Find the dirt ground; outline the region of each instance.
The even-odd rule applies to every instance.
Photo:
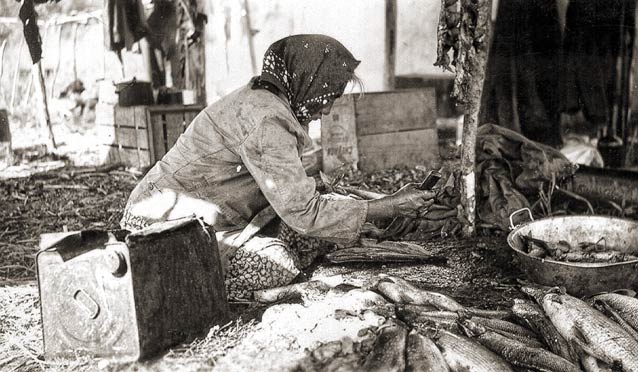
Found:
[[[44,233],[88,229],[116,229],[128,195],[141,176],[123,169],[77,168],[68,166],[58,170],[26,177],[0,180],[0,256],[4,258],[0,262],[0,370],[33,371],[77,371],[102,370],[117,371],[140,370],[146,371],[167,370],[185,371],[202,370],[239,371],[266,370],[276,371],[292,369],[305,354],[305,350],[323,342],[356,336],[359,329],[379,323],[377,318],[351,318],[335,323],[322,323],[317,319],[332,319],[336,308],[342,305],[339,301],[332,303],[329,297],[302,304],[276,305],[269,308],[252,306],[248,304],[233,304],[235,319],[227,324],[211,328],[206,336],[175,347],[156,359],[142,363],[124,363],[80,357],[74,360],[44,360],[37,284],[35,280],[35,254],[38,250],[39,236]],[[521,296],[515,286],[520,274],[512,264],[504,235],[470,239],[441,239],[418,243],[437,255],[448,257],[444,266],[393,264],[380,265],[362,264],[333,265],[321,260],[305,273],[307,280],[340,276],[345,283],[365,287],[380,274],[395,275],[409,280],[423,288],[438,291],[452,296],[464,305],[494,309],[511,305],[512,299]],[[370,175],[354,174],[346,179],[353,184],[379,192],[393,192],[405,183],[421,180],[428,169],[418,168],[388,170]],[[442,146],[448,166],[454,163],[454,148]],[[36,159],[39,164],[50,162],[65,162],[65,159],[46,157]]]
[[[215,366],[220,370],[254,370],[255,361],[262,363],[259,370],[279,370],[293,367],[304,354],[304,349],[310,345],[291,338],[300,333],[298,328],[304,321],[291,322],[285,312],[278,316],[285,324],[260,322],[262,310],[234,304],[236,319],[229,324],[211,329],[206,337],[176,347],[157,359],[146,363],[121,364],[82,357],[72,361],[42,359],[41,327],[34,258],[38,248],[38,238],[41,233],[94,228],[101,229],[116,229],[127,196],[137,181],[137,176],[121,169],[105,171],[91,168],[65,168],[61,170],[30,177],[0,181],[0,198],[4,207],[0,211],[0,254],[3,258],[0,270],[0,368],[22,371],[43,370],[93,370],[97,368],[116,371],[131,370],[207,370]],[[504,235],[471,239],[453,239],[416,242],[430,249],[433,254],[447,257],[448,261],[445,266],[391,264],[383,265],[356,264],[340,265],[319,262],[306,273],[307,278],[316,279],[341,275],[346,283],[363,287],[381,273],[399,276],[412,281],[422,287],[451,295],[463,304],[486,308],[500,308],[510,305],[512,299],[521,295],[514,286],[520,273],[513,267]],[[377,191],[392,191],[406,180],[419,179],[425,169],[387,171],[365,179],[366,184]],[[354,321],[347,332],[352,332],[371,324]],[[344,331],[336,330],[318,341],[340,336]],[[388,174],[401,175],[398,180]]]

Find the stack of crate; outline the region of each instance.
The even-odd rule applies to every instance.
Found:
[[[99,104],[96,107],[96,124],[98,128],[98,134],[103,143],[102,148],[104,163],[115,163],[120,162],[128,166],[140,168],[148,168],[161,158],[174,144],[196,115],[203,109],[203,105],[171,105],[137,106],[124,107],[119,105]]]
[[[330,114],[322,118],[321,138],[323,151],[323,168],[327,173],[346,168],[353,168],[365,171],[375,171],[393,167],[422,165],[432,169],[440,166],[440,158],[438,146],[438,136],[436,126],[436,100],[434,88],[403,90],[384,92],[345,95],[335,102]]]

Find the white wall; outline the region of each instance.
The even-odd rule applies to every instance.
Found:
[[[355,73],[363,79],[367,91],[377,91],[383,89],[385,20],[385,0],[248,0],[252,28],[258,31],[254,36],[254,44],[257,75],[261,69],[261,62],[264,52],[271,43],[291,34],[312,33],[322,33],[336,38],[352,51],[355,57],[362,61]],[[246,83],[253,74],[251,66],[248,39],[243,16],[242,0],[210,0],[208,7],[209,22],[207,28],[206,65],[208,101],[213,101]],[[425,73],[442,73],[432,65],[436,58],[436,33],[440,0],[398,0],[397,51],[396,74]]]

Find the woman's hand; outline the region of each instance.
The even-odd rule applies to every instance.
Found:
[[[412,183],[406,185],[392,195],[376,200],[372,200],[368,202],[368,221],[385,218],[402,216],[400,217],[417,218],[422,211],[434,203],[435,192],[419,190],[417,184]]]

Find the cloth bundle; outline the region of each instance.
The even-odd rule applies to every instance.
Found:
[[[476,160],[476,177],[477,223],[478,227],[508,231],[509,215],[519,209],[530,206],[539,198],[540,192],[553,183],[557,184],[574,173],[577,167],[556,149],[530,140],[522,135],[509,129],[491,124],[479,126],[477,137]],[[394,220],[379,238],[393,240],[427,240],[439,236],[446,237],[460,232],[465,220],[460,208],[460,176],[457,171],[450,174],[446,182],[438,189],[434,204],[425,211],[416,219],[403,218]]]

